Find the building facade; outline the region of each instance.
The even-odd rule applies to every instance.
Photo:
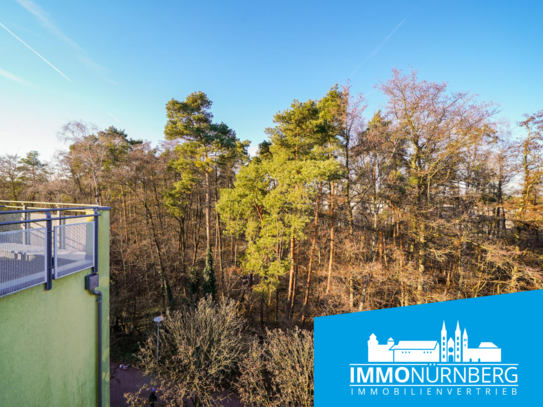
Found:
[[[4,407],[35,406],[71,406],[84,407],[109,406],[109,208],[90,208],[80,209],[75,205],[60,206],[43,205],[44,211],[29,209],[30,203],[24,203],[26,212],[0,210],[0,382],[2,389],[0,405]],[[18,219],[32,219],[32,222],[16,223]],[[11,208],[19,203],[10,203]]]

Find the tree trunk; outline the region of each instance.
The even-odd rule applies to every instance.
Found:
[[[125,241],[128,245],[128,230],[127,211],[125,195],[123,186],[121,186],[121,192],[123,209],[124,223],[125,228],[124,233]]]
[[[335,238],[334,231],[335,233],[334,210],[334,182],[331,182],[330,195],[330,220],[331,224],[330,227],[330,256],[328,274],[327,289],[326,291],[327,295],[330,291],[331,283],[331,277],[333,266],[334,260]]]
[[[296,291],[298,278],[299,264],[299,243],[298,241],[295,247],[295,264],[294,275],[292,292],[291,299],[291,306],[290,304],[291,311],[294,307],[294,303],[295,301]]]
[[[161,281],[163,309],[165,313],[169,305],[170,299],[170,289],[168,281],[166,276],[164,264],[156,230],[151,212],[147,204],[144,201],[144,206],[146,210],[147,214],[148,221],[150,222],[152,235],[158,258],[159,262],[159,268],[158,270]]]
[[[290,253],[291,261],[291,265],[289,275],[289,282],[287,299],[286,306],[286,312],[285,312],[287,321],[290,317],[291,305],[291,301],[293,289],[294,282],[295,262],[295,238],[293,235],[291,238],[291,245],[290,243],[291,248]]]
[[[205,173],[206,184],[205,207],[206,229],[206,239],[207,245],[206,249],[211,249],[211,217],[210,213],[211,207],[211,194],[210,175],[207,170]]]
[[[314,223],[314,232],[310,252],[308,267],[307,282],[306,291],[302,308],[302,324],[305,322],[306,314],[310,291],[312,274],[314,255],[317,240],[320,203],[322,190],[322,184],[320,190],[318,197],[315,210]]]
[[[220,216],[219,212],[215,208],[216,216],[216,242],[218,254],[219,267],[220,275],[220,280],[221,290],[224,286],[224,273],[223,266],[222,243],[222,235],[220,227]],[[217,202],[219,198],[218,186],[219,184],[219,177],[217,169],[215,172],[215,198]]]
[[[349,237],[352,238],[354,231],[354,225],[353,212],[351,203],[350,188],[350,160],[349,149],[350,139],[346,137],[345,160],[345,165],[347,176],[346,174],[345,191],[345,196],[347,207],[348,220],[349,228]]]
[[[220,227],[220,216],[217,210],[216,214],[216,218],[217,248],[220,274],[221,288],[224,287],[224,272],[223,268],[222,249],[222,241]]]

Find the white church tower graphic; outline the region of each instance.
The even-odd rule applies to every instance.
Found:
[[[454,357],[454,361],[456,362],[460,362],[461,360],[460,356],[461,356],[460,348],[461,342],[461,333],[459,325],[459,322],[457,322],[457,325],[455,333],[455,342]]]
[[[443,322],[443,326],[441,332],[441,362],[445,363],[446,361],[447,363],[447,333],[446,329],[445,322]]]
[[[455,329],[454,336],[448,337],[445,321],[443,324],[439,341],[399,341],[396,345],[393,338],[389,338],[386,344],[381,345],[378,341],[376,335],[372,333],[368,341],[368,362],[422,362],[461,363],[494,362],[501,362],[501,349],[490,342],[481,342],[478,348],[468,348],[468,336],[466,328],[464,328],[463,335],[458,321]]]

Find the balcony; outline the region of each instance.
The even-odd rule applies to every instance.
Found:
[[[50,208],[31,207],[27,205],[10,205],[7,201],[8,205],[0,205],[0,297],[15,293],[45,283],[47,291],[51,289],[54,280],[94,267],[97,255],[96,250],[97,245],[99,208],[90,206],[73,206]]]

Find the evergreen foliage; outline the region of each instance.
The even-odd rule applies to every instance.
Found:
[[[205,267],[203,273],[203,277],[202,290],[204,298],[211,296],[212,299],[215,300],[217,291],[216,284],[216,280],[214,268],[213,263],[213,257],[211,248],[208,248],[206,256],[206,260]]]

